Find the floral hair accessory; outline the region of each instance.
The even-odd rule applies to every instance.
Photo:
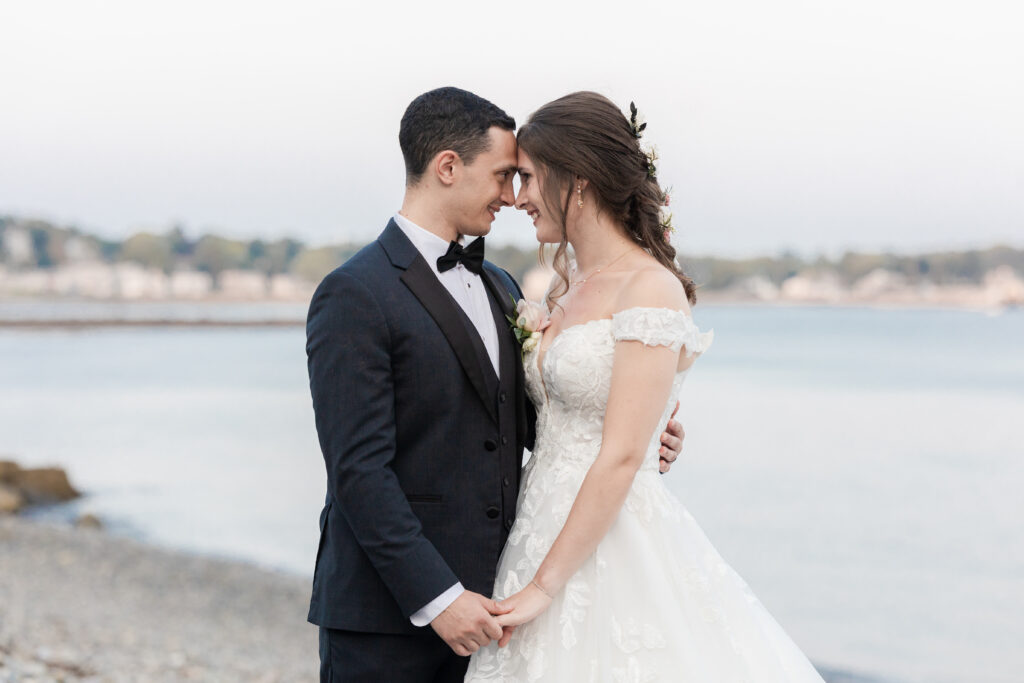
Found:
[[[647,168],[648,176],[653,179],[656,178],[657,170],[655,162],[658,158],[656,147],[651,146],[645,149],[643,147],[641,150],[647,158]]]
[[[668,189],[661,193],[661,212],[659,224],[662,231],[663,240],[669,244],[671,240],[671,235],[675,233],[675,229],[672,223],[672,214],[668,209],[670,201]],[[656,148],[638,142],[640,152],[646,160],[647,174],[650,179],[656,180],[657,174],[656,162],[658,157]],[[630,102],[630,113],[629,122],[634,138],[640,141],[647,124],[638,110],[634,102]]]
[[[659,224],[663,232],[663,238],[666,243],[671,242],[671,235],[675,233],[676,229],[672,224],[672,218],[673,214],[668,210],[670,203],[670,187],[662,192],[661,216]]]
[[[547,308],[538,302],[521,299],[517,302],[513,299],[516,304],[516,317],[506,316],[517,341],[520,345],[524,354],[529,352],[536,348],[542,337],[542,333],[550,324]]]
[[[636,108],[635,103],[630,101],[630,113],[629,124],[631,128],[633,136],[639,141],[642,137],[643,132],[648,125]],[[646,159],[647,172],[650,178],[655,178],[657,173],[655,162],[658,157],[655,147],[646,147],[641,144],[640,151]]]

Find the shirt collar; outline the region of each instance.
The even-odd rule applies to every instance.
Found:
[[[396,212],[394,216],[395,222],[403,232],[407,236],[431,267],[436,269],[436,260],[447,252],[450,243],[433,233],[421,227],[402,215]]]

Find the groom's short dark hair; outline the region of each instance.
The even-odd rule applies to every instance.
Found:
[[[453,150],[469,165],[479,153],[486,151],[489,145],[488,131],[493,125],[511,131],[515,129],[515,120],[494,104],[470,92],[454,87],[442,87],[420,95],[409,104],[401,120],[399,139],[405,162],[407,185],[414,185],[419,181],[431,159],[444,150]]]

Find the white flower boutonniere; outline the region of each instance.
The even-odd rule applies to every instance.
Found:
[[[512,329],[517,341],[520,345],[524,354],[529,352],[536,348],[542,337],[542,333],[550,324],[548,313],[542,303],[521,299],[516,303],[516,317],[506,316],[511,325]]]

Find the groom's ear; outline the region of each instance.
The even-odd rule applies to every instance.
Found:
[[[444,185],[449,186],[454,183],[457,170],[457,166],[461,164],[461,160],[458,154],[451,150],[444,150],[435,156],[432,165],[432,167],[440,183]]]

